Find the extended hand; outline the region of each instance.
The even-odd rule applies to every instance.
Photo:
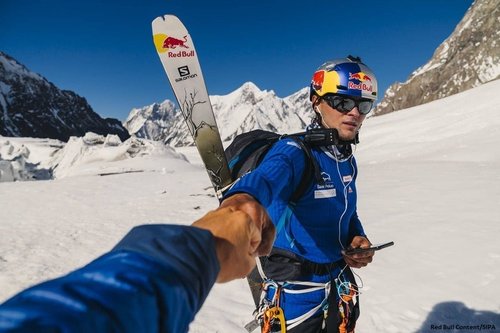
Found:
[[[220,208],[208,213],[200,219],[193,223],[193,226],[208,230],[214,235],[216,243],[216,251],[220,267],[220,271],[217,278],[217,282],[221,283],[230,281],[237,278],[243,278],[252,270],[255,265],[256,250],[261,241],[260,231],[252,221],[249,215],[242,211],[231,208]]]
[[[235,209],[243,211],[248,214],[260,232],[261,240],[256,249],[257,255],[261,256],[269,254],[272,248],[274,242],[276,231],[274,226],[264,207],[250,195],[242,193],[239,193],[231,196],[222,202],[219,209],[227,207],[231,207]]]

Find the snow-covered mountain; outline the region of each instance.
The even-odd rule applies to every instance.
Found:
[[[374,111],[375,116],[422,104],[461,92],[493,80],[500,78],[500,2],[496,0],[476,0],[468,10],[451,35],[438,47],[429,61],[412,73],[406,82],[402,83],[396,82],[386,91],[383,100],[379,103]]]
[[[261,129],[270,130],[282,133],[297,131],[303,129],[309,122],[303,110],[294,106],[291,97],[281,98],[276,95],[274,91],[260,90],[254,83],[248,82],[228,95],[222,96],[211,96],[211,100],[217,120],[221,129],[221,134],[224,141],[232,140],[237,135],[253,129]]]
[[[254,83],[249,82],[227,95],[214,95],[209,97],[224,141],[231,140],[238,134],[254,129],[265,129],[285,133],[290,133],[302,130],[310,121],[311,111],[309,101],[308,88],[303,89],[292,95],[285,98],[277,97],[274,91],[260,90]],[[176,146],[191,145],[193,142],[181,113],[171,101],[167,100],[160,104],[155,104],[132,110],[124,124],[130,133],[142,138],[157,140]]]
[[[175,104],[169,100],[165,100],[163,103],[155,103],[145,107],[132,109],[127,119],[124,123],[125,128],[127,128],[129,132],[135,134],[137,137],[146,138],[157,141],[162,141],[165,129],[171,128],[171,124],[177,122],[176,118],[181,116],[181,115],[176,108]]]
[[[96,113],[92,109],[84,98],[71,91],[61,90],[42,76],[31,71],[8,55],[0,51],[0,135],[42,138],[51,138],[66,141],[72,136],[82,136],[89,131],[101,134],[116,134],[123,140],[129,137],[127,130],[123,127],[120,121],[111,118],[103,119]]]

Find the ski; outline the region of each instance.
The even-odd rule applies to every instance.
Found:
[[[206,87],[196,51],[190,35],[183,23],[175,15],[164,15],[153,20],[152,27],[154,44],[186,123],[193,138],[218,198],[221,199],[223,190],[231,184],[231,177],[225,156],[221,138]]]

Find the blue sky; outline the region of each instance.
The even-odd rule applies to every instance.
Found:
[[[358,55],[374,70],[379,82],[379,101],[390,84],[396,81],[405,81],[411,72],[428,61],[439,44],[450,35],[473,1],[467,0],[371,1],[307,1],[263,0],[244,1],[160,0],[72,0],[0,0],[0,49],[63,89],[72,90],[86,98],[95,111],[104,117],[112,117],[124,120],[132,108],[147,105],[167,99],[175,100],[152,42],[151,22],[155,17],[165,14],[174,14],[184,22],[194,41],[210,95],[225,95],[238,88],[246,81],[253,81],[260,89],[274,90],[278,96],[285,97],[308,85],[314,70],[326,60],[345,56],[349,54]]]

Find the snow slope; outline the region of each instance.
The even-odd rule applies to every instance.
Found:
[[[367,119],[362,129],[361,142],[356,152],[360,171],[358,182],[359,197],[358,212],[373,243],[394,240],[395,246],[377,253],[374,262],[368,267],[357,271],[363,282],[361,308],[357,332],[475,332],[481,328],[467,325],[496,324],[496,330],[481,330],[488,333],[500,330],[500,247],[497,240],[500,229],[500,137],[497,132],[500,125],[500,79],[457,95],[399,112]],[[60,176],[56,180],[0,183],[0,301],[8,298],[20,289],[79,267],[111,248],[133,225],[158,222],[188,224],[218,205],[194,147],[178,148],[191,162],[172,150],[144,145],[137,154],[115,159],[116,154],[102,143],[89,146],[80,154],[73,154],[75,163],[59,167]],[[251,319],[252,301],[245,280],[239,280],[223,285],[216,285],[191,327],[190,332],[245,332],[243,325]],[[21,139],[34,156],[49,156],[50,145],[36,140],[0,137],[0,144],[8,140],[14,145]],[[88,158],[89,148],[94,158]]]
[[[475,325],[493,321],[500,331],[500,247],[496,238],[500,231],[500,137],[498,133],[500,126],[500,79],[477,88],[430,103],[387,115],[368,119],[363,126],[361,141],[357,154],[360,171],[358,186],[360,197],[358,210],[372,242],[395,240],[396,246],[377,254],[373,264],[360,272],[365,282],[363,306],[365,310],[360,323],[360,332],[433,332],[431,325],[457,325],[449,332],[463,332],[457,329],[459,324]]]

